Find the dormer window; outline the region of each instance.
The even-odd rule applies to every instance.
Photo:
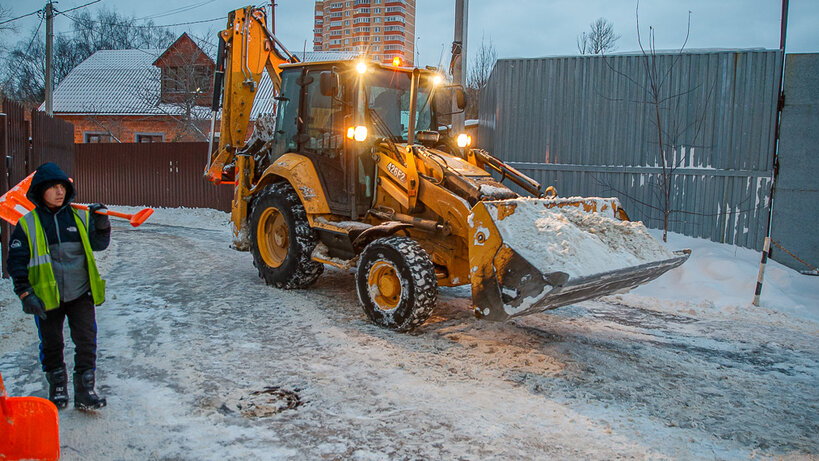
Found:
[[[204,100],[204,104],[208,103],[209,99],[208,95],[212,94],[212,69],[207,66],[190,64],[182,66],[164,67],[161,70],[162,74],[161,79],[161,102],[166,103],[172,103],[186,101],[191,99],[200,100]]]
[[[196,106],[207,106],[211,102],[213,90],[212,86],[215,64],[195,43],[188,35],[183,33],[153,64],[161,70],[161,86],[160,103],[166,103],[183,104],[187,107]]]

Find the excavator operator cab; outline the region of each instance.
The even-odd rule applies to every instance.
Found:
[[[433,72],[386,66],[372,62],[354,61],[341,62],[285,64],[281,66],[281,89],[279,94],[271,162],[284,154],[294,152],[308,157],[315,166],[333,213],[354,217],[365,213],[372,203],[376,168],[372,153],[374,147],[383,142],[393,145],[414,142],[416,133],[433,131],[437,128],[433,100],[435,89],[442,79]]]

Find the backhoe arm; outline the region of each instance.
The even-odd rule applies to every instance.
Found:
[[[227,28],[219,33],[220,44],[214,81],[214,112],[219,110],[219,92],[223,90],[220,138],[218,147],[215,152],[210,153],[206,174],[207,179],[217,184],[223,181],[222,172],[225,166],[233,161],[235,153],[244,146],[251,110],[263,71],[266,69],[272,81],[277,95],[280,87],[280,64],[299,61],[290,53],[266,27],[266,16],[264,10],[249,6],[229,13]]]

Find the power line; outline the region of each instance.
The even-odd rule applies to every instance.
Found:
[[[151,19],[168,16],[191,10],[212,3],[217,0],[208,0],[195,4],[181,7],[177,8],[164,12],[139,18],[136,20],[142,20]]]
[[[42,8],[27,14],[1,22],[0,21],[0,25],[1,25],[21,19],[35,14],[41,13],[43,10]]]
[[[95,0],[88,3],[63,11],[59,11],[54,15],[64,14],[68,12],[73,11],[77,9],[83,8],[99,2],[103,0]]]
[[[4,91],[13,79],[16,75],[19,70],[27,57],[30,50],[37,36],[41,26],[45,18],[42,16],[40,22],[31,39],[25,52],[18,65],[3,86]]]
[[[195,24],[226,20],[222,17],[210,19],[171,24],[160,25],[156,24],[142,25],[119,23],[113,23],[101,22],[96,20],[88,19],[88,22],[100,25],[112,26],[130,28],[141,28],[145,29],[158,28],[166,28],[194,24]],[[82,24],[79,19],[66,13],[66,17],[78,24]]]

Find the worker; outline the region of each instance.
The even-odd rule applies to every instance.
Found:
[[[13,279],[14,290],[21,300],[24,313],[33,314],[40,338],[40,360],[49,385],[49,398],[60,410],[68,405],[68,378],[63,356],[64,345],[63,334],[64,319],[68,319],[71,337],[75,347],[73,383],[74,387],[74,407],[81,410],[98,409],[106,405],[106,399],[98,396],[94,390],[96,363],[96,335],[95,306],[104,303],[105,283],[99,275],[92,251],[104,250],[110,243],[110,223],[107,216],[94,212],[107,210],[102,204],[92,204],[87,211],[77,210],[70,205],[75,196],[75,189],[65,173],[54,163],[48,162],[37,168],[26,196],[37,207],[20,219],[10,238],[8,262],[9,272]]]

